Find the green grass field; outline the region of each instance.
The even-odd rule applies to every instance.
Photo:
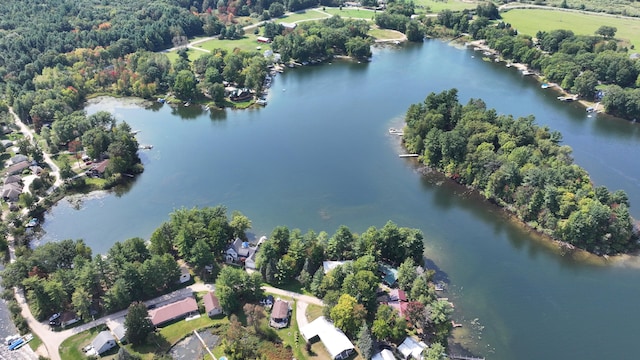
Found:
[[[502,13],[503,20],[511,24],[521,33],[533,36],[539,31],[546,31],[558,29],[572,30],[575,34],[586,35],[593,35],[598,28],[603,25],[612,26],[617,28],[616,38],[622,40],[635,46],[640,46],[640,20],[621,18],[560,11],[556,11],[537,9],[518,9]]]
[[[87,355],[81,351],[84,346],[90,345],[91,341],[97,336],[99,328],[97,327],[72,336],[64,341],[59,348],[59,353],[62,359],[77,360],[82,360],[87,359]],[[109,351],[107,356],[102,356],[101,359],[114,359],[115,357],[114,352],[118,352],[116,351]]]
[[[374,28],[369,30],[368,34],[373,37],[379,40],[384,40],[399,39],[403,37],[402,33],[394,30],[384,29]]]
[[[363,9],[345,8],[341,10],[338,8],[330,8],[326,7],[324,11],[332,15],[338,15],[343,18],[351,18],[368,20],[372,20],[376,13],[372,10]]]
[[[327,16],[321,12],[317,11],[313,9],[310,9],[302,11],[296,13],[283,16],[283,17],[272,19],[275,23],[291,23],[308,20],[326,18]]]
[[[416,13],[420,14],[423,13],[438,13],[444,10],[459,11],[466,9],[475,9],[479,2],[477,1],[446,0],[416,0],[414,1],[416,8]]]

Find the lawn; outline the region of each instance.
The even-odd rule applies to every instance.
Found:
[[[355,8],[342,8],[342,11],[338,8],[326,8],[324,11],[333,15],[338,15],[343,18],[352,18],[359,19],[372,20],[377,12],[371,10]]]
[[[393,30],[387,29],[373,28],[369,30],[368,34],[373,37],[379,40],[401,39],[404,35],[400,32]]]
[[[306,311],[306,316],[308,321],[310,322],[314,320],[323,315],[323,307],[318,305],[313,304],[309,304]]]
[[[72,336],[64,341],[60,346],[59,351],[61,358],[68,360],[84,360],[88,357],[82,352],[82,348],[90,344],[92,340],[96,337],[102,328],[100,327],[96,327]],[[110,355],[100,357],[103,359],[116,359],[117,347],[106,353]]]
[[[459,11],[466,9],[475,9],[479,2],[477,1],[446,0],[416,0],[414,1],[416,8],[416,13],[438,13],[444,10]]]
[[[540,9],[519,9],[506,12],[501,14],[505,22],[509,23],[521,33],[533,36],[539,31],[548,31],[558,29],[570,30],[579,35],[593,35],[598,28],[603,25],[616,27],[618,30],[615,37],[636,46],[640,46],[640,19],[629,19],[570,12],[546,10]]]
[[[327,15],[313,9],[305,10],[291,14],[286,15],[282,17],[271,19],[276,23],[293,23],[301,21],[308,21],[314,19],[318,19],[327,18]]]

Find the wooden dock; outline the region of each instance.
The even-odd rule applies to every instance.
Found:
[[[402,158],[418,157],[420,155],[418,154],[399,154],[399,157]]]
[[[466,356],[460,355],[454,355],[451,354],[447,355],[448,358],[458,360],[485,360],[485,358],[473,357]]]

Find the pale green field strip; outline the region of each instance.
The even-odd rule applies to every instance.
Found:
[[[503,20],[509,23],[521,33],[533,36],[539,31],[547,31],[559,29],[572,30],[575,34],[584,35],[594,35],[596,30],[602,25],[617,27],[616,38],[627,41],[637,47],[640,46],[640,20],[624,18],[620,18],[571,12],[536,9],[519,9],[501,13]]]
[[[416,0],[414,1],[416,8],[416,13],[438,13],[444,10],[459,11],[466,9],[475,9],[479,2],[477,1],[446,0],[442,1],[432,0]]]
[[[272,19],[275,23],[293,23],[301,21],[306,21],[314,19],[320,19],[329,17],[321,12],[312,9],[308,9],[299,12],[283,16],[283,17]]]
[[[372,20],[377,13],[380,13],[372,10],[355,8],[347,8],[343,7],[342,11],[338,8],[325,8],[325,12],[334,15],[338,15],[343,18],[350,18],[357,19]]]

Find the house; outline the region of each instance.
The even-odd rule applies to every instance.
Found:
[[[113,320],[106,323],[114,337],[118,342],[123,343],[127,340],[125,339],[126,335],[126,329],[123,322],[115,320]]]
[[[208,316],[211,317],[218,315],[222,313],[222,309],[219,303],[219,299],[215,296],[214,292],[210,292],[206,294],[205,294],[203,298],[205,310]]]
[[[406,315],[408,307],[408,302],[392,301],[394,302],[388,302],[387,305],[388,305],[397,311],[402,317],[406,317]]]
[[[65,326],[71,325],[80,321],[80,319],[75,312],[70,311],[66,311],[61,314],[59,318],[60,324],[63,327],[67,327]]]
[[[238,238],[236,238],[226,251],[226,259],[227,263],[243,263],[246,267],[251,269],[255,269],[255,257],[258,247],[252,247],[249,243]]]
[[[97,355],[99,355],[110,350],[116,346],[116,342],[113,336],[108,330],[103,330],[105,331],[101,331],[91,343],[91,346]]]
[[[381,274],[382,278],[382,282],[388,286],[393,287],[397,284],[398,273],[397,269],[396,269],[384,264],[380,264],[382,265],[379,265],[379,270]]]
[[[23,161],[12,165],[7,168],[7,174],[10,175],[14,175],[22,172],[22,171],[30,166],[30,163],[27,161]]]
[[[402,355],[402,359],[405,360],[412,358],[416,360],[421,360],[423,351],[428,347],[424,342],[418,341],[411,337],[407,337],[398,347],[398,352]]]
[[[249,99],[253,97],[253,94],[246,88],[241,88],[243,89],[238,89],[230,94],[230,97],[229,97],[231,101],[244,101]]]
[[[192,314],[198,313],[198,306],[195,299],[192,297],[188,297],[178,301],[153,309],[149,310],[149,316],[153,325],[156,326],[160,326],[171,321],[184,318]]]
[[[10,202],[14,202],[18,200],[20,195],[21,194],[23,189],[21,185],[18,183],[11,183],[4,185],[2,188],[2,197],[5,201]]]
[[[296,28],[297,26],[297,24],[295,23],[287,23],[283,22],[279,24],[284,27],[285,30],[292,30]]]
[[[39,176],[44,170],[39,166],[37,165],[33,165],[29,167],[29,168],[32,173],[32,174],[37,175]]]
[[[399,289],[391,289],[389,292],[389,301],[392,302],[407,302],[408,300],[406,294],[403,290]]]
[[[13,165],[20,163],[24,161],[28,161],[28,157],[24,155],[20,154],[18,154],[16,155],[10,159],[10,163]]]
[[[10,184],[13,183],[19,183],[23,180],[22,179],[20,176],[16,175],[9,175],[11,176],[7,176],[4,181],[4,185]]]
[[[0,140],[0,143],[5,149],[9,147],[13,146],[13,142],[11,140],[5,139],[4,140]]]
[[[269,324],[272,327],[280,329],[288,326],[290,313],[291,310],[288,302],[280,299],[277,299],[272,307]]]
[[[261,36],[257,37],[257,42],[264,43],[270,43],[271,41],[271,39],[267,37],[266,37]]]
[[[351,260],[346,260],[348,261],[323,261],[323,270],[324,274],[326,274],[331,270],[346,263],[351,262]]]
[[[317,337],[318,337],[329,353],[332,359],[337,360],[342,360],[348,358],[355,350],[354,346],[344,333],[338,329],[323,316],[321,316],[316,319],[299,330],[307,342]]]
[[[375,353],[372,358],[372,360],[394,360],[396,359],[391,350],[387,349],[384,349],[379,352]]]
[[[107,167],[109,163],[109,159],[107,159],[95,164],[91,169],[87,171],[87,175],[95,177],[103,177]]]

